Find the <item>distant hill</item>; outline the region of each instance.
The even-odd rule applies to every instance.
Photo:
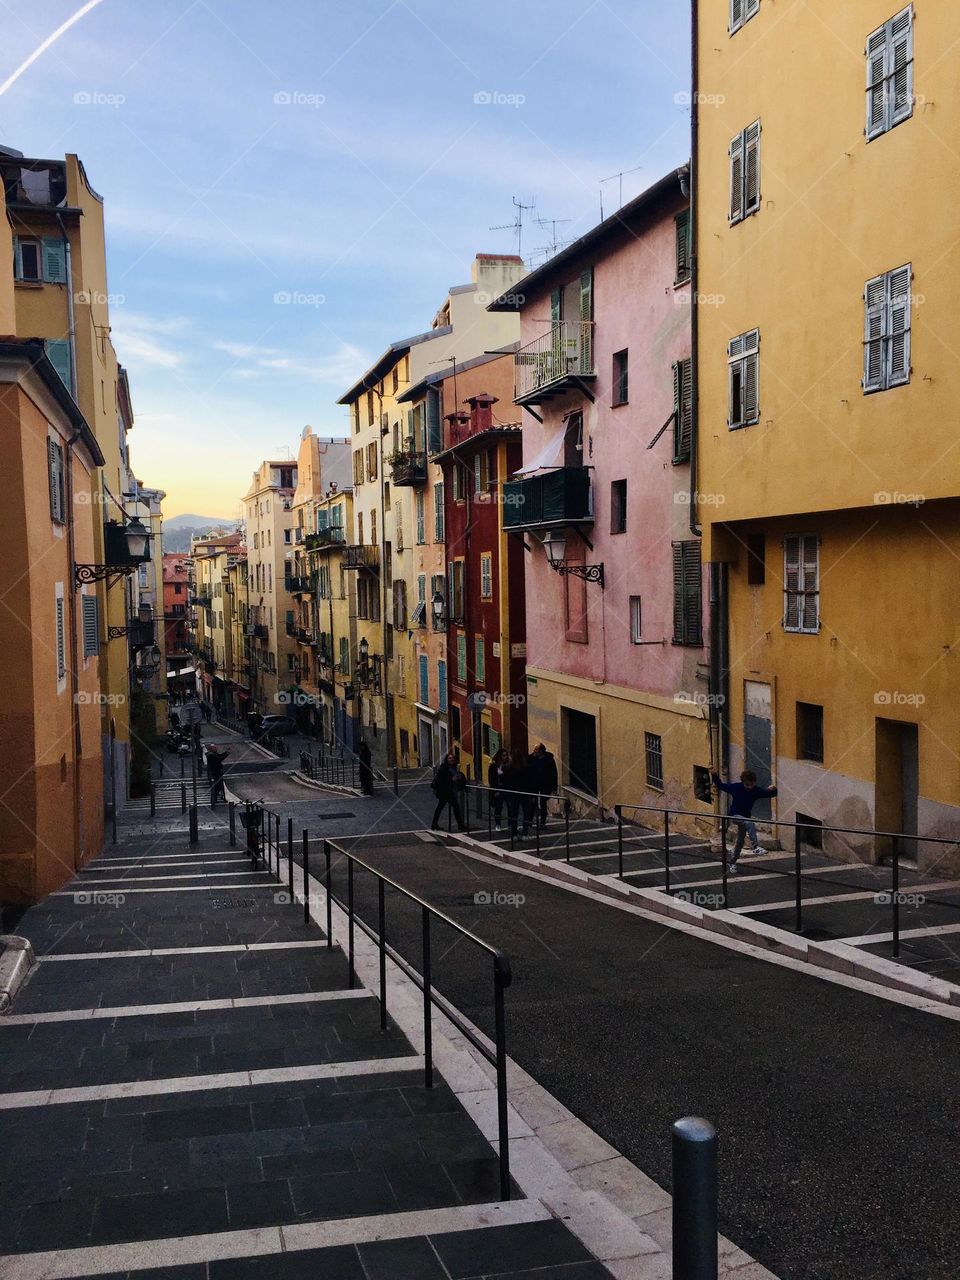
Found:
[[[214,531],[235,531],[238,522],[236,518],[208,517],[190,513],[186,513],[170,519],[164,519],[162,527],[163,539],[163,551],[182,554],[189,552],[192,536],[201,535]]]

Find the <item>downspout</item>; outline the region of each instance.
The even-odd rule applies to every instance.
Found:
[[[71,683],[72,720],[74,740],[72,816],[73,827],[74,869],[78,871],[82,863],[80,847],[80,796],[81,786],[80,765],[82,744],[79,705],[79,690],[77,628],[77,588],[75,575],[76,555],[75,548],[73,468],[74,446],[81,433],[77,430],[66,442],[66,487],[68,558],[68,583],[71,617],[72,650],[70,671]]]
[[[65,273],[67,285],[67,306],[71,380],[71,395],[78,401],[78,388],[75,331],[75,318],[72,267],[72,254],[71,245],[61,216],[58,212],[57,219],[64,245],[65,261]]]
[[[698,327],[697,305],[699,286],[698,246],[698,202],[699,86],[698,51],[699,29],[699,0],[691,0],[691,139],[689,169],[691,281],[691,429],[689,525],[690,530],[697,538],[703,535],[698,519],[697,503],[699,414]]]

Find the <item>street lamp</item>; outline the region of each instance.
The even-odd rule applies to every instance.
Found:
[[[543,545],[548,562],[554,570],[561,575],[571,575],[581,578],[585,581],[598,583],[604,589],[604,564],[590,565],[565,562],[566,542],[566,534],[558,529],[552,529],[543,539]]]
[[[435,627],[439,629],[443,619],[445,604],[443,594],[436,590],[432,598],[432,605]]]
[[[100,564],[75,564],[74,569],[75,582],[77,586],[102,580],[108,580],[112,577],[124,577],[136,572],[141,563],[149,559],[149,532],[138,516],[133,516],[122,528],[111,521],[105,525],[107,557],[121,562]],[[125,542],[126,561],[121,559],[119,540],[121,534]],[[111,530],[115,532],[115,537],[110,536]]]
[[[369,684],[369,645],[366,638],[362,637],[358,645],[359,663],[359,667],[358,674],[360,683],[364,685]]]

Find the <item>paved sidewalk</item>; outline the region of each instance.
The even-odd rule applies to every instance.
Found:
[[[177,813],[151,821],[128,809],[117,842],[65,889],[24,914],[17,928],[32,941],[40,960],[0,1025],[0,1146],[7,1156],[0,1198],[0,1274],[7,1280],[136,1275],[143,1280],[291,1280],[322,1276],[329,1280],[427,1280],[510,1275],[511,1280],[600,1280],[610,1274],[540,1201],[522,1196],[500,1202],[496,1152],[444,1080],[425,1090],[420,1051],[394,1020],[381,1032],[378,1001],[363,987],[348,991],[346,958],[297,907],[277,898],[277,884],[226,840],[221,817],[203,825],[199,845],[187,845]]]

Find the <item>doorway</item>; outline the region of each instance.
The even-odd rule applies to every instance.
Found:
[[[565,756],[567,763],[565,782],[569,786],[595,797],[598,792],[596,729],[596,717],[568,708],[563,708]]]
[[[771,685],[757,681],[744,681],[744,769],[755,773],[759,787],[765,788],[771,786],[772,768],[772,706]],[[753,810],[754,818],[761,821],[771,820],[772,810],[770,799],[756,800]]]
[[[419,763],[422,768],[433,765],[433,736],[431,720],[420,716],[418,723],[419,729],[420,759]]]
[[[916,860],[918,844],[915,838],[918,832],[919,783],[919,743],[918,726],[914,723],[876,718],[876,782],[875,821],[879,830],[900,834],[893,840],[882,841],[882,852],[888,854],[896,850],[901,856]]]

